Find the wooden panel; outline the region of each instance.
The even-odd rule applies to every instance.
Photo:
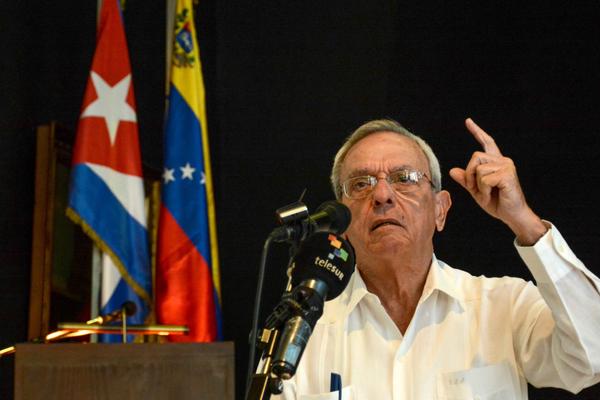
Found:
[[[100,400],[115,399],[132,399],[223,400],[234,399],[234,351],[232,342],[214,343],[183,343],[103,344],[58,343],[54,344],[21,344],[16,346],[15,380],[15,400],[59,399],[63,400],[78,399]]]
[[[35,194],[33,218],[31,280],[29,322],[28,339],[43,338],[48,332],[48,325],[50,302],[50,282],[52,251],[52,239],[53,213],[55,160],[56,156],[54,149],[54,138],[55,126],[53,124],[39,126],[36,133],[37,138],[36,151]]]

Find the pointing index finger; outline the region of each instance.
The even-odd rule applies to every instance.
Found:
[[[495,142],[494,139],[475,123],[471,118],[466,118],[465,124],[467,128],[481,145],[485,153],[501,156],[502,154]]]

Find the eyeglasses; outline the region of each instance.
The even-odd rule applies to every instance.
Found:
[[[388,183],[396,192],[403,193],[409,193],[418,190],[420,181],[424,178],[433,186],[431,181],[426,174],[420,171],[407,169],[400,169],[390,173],[384,178],[380,178],[370,175],[354,177],[346,180],[342,184],[343,193],[350,199],[362,199],[369,196],[380,179],[385,179]]]

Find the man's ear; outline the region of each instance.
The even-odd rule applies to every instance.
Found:
[[[435,218],[436,228],[438,232],[441,232],[444,228],[447,215],[452,203],[451,197],[449,192],[445,190],[441,190],[441,191],[435,194],[436,199],[435,200]]]

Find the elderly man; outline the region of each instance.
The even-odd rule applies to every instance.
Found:
[[[600,281],[576,258],[554,225],[540,219],[529,207],[522,192],[512,160],[502,155],[494,139],[468,118],[465,126],[483,148],[474,153],[465,168],[453,168],[449,175],[468,191],[481,208],[507,225],[515,235],[514,245],[536,280],[537,286],[517,278],[476,277],[447,265],[434,255],[432,240],[434,232],[443,230],[451,202],[450,194],[441,188],[441,175],[438,161],[428,144],[392,120],[371,121],[358,128],[347,140],[336,155],[331,178],[336,197],[350,208],[353,220],[345,235],[355,248],[357,269],[345,291],[335,299],[326,303],[324,313],[316,325],[294,378],[284,383],[283,399],[411,399],[415,400],[452,399],[527,400],[527,381],[536,386],[560,387],[575,392],[600,380]],[[341,381],[340,390],[330,385]]]

